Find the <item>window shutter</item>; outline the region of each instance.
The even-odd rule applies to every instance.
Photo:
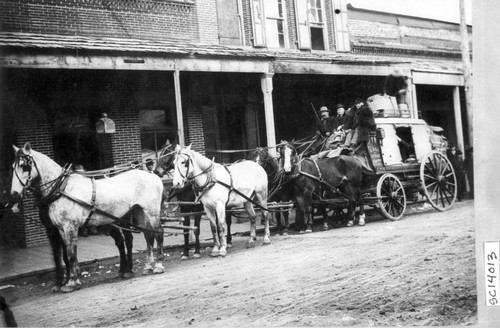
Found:
[[[261,0],[252,0],[252,9],[253,31],[253,42],[255,47],[259,47],[266,46],[265,32],[265,28],[264,24],[265,18],[263,11],[262,5],[261,4]]]
[[[221,45],[241,45],[242,43],[240,33],[240,24],[238,12],[238,0],[217,0],[217,11],[219,34],[219,40]]]
[[[295,0],[296,14],[297,23],[298,45],[298,49],[311,49],[311,42],[309,26],[308,15],[308,7],[307,0]]]
[[[345,0],[333,0],[333,11],[335,36],[335,40],[336,50],[340,52],[350,52],[350,45],[348,25],[347,8]],[[337,15],[336,11],[340,11]]]

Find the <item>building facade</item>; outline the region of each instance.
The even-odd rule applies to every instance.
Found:
[[[233,162],[242,154],[217,151],[246,149],[276,144],[276,140],[298,138],[309,135],[315,131],[315,110],[324,105],[333,109],[338,102],[350,107],[356,97],[366,98],[383,91],[385,77],[396,72],[409,77],[410,85],[406,100],[412,117],[422,117],[430,123],[444,127],[449,139],[463,149],[469,143],[463,96],[463,78],[460,50],[460,32],[457,24],[371,11],[353,7],[344,0],[120,0],[111,1],[89,0],[0,0],[0,51],[1,85],[0,114],[1,134],[0,185],[5,199],[10,189],[10,166],[13,159],[12,144],[21,145],[29,141],[33,148],[50,156],[62,165],[68,162],[83,165],[86,170],[100,169],[138,160],[169,142],[191,143],[195,149],[222,162]],[[39,220],[35,201],[29,198],[22,203],[20,214],[5,212],[0,240],[3,245],[30,247],[47,242]],[[116,134],[96,134],[95,124],[104,113],[116,123]]]

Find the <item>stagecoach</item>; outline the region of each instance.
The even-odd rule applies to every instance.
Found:
[[[377,125],[376,132],[372,132],[368,143],[362,146],[353,155],[361,161],[365,172],[362,184],[362,193],[365,204],[373,206],[386,218],[392,220],[398,220],[403,216],[407,203],[419,201],[426,199],[436,210],[443,211],[453,206],[457,193],[457,181],[454,170],[446,154],[448,144],[446,139],[442,134],[443,128],[431,126],[421,119],[411,118],[396,106],[392,97],[386,96],[386,102],[377,95],[378,101],[373,101],[372,97],[368,99],[368,103],[377,116],[375,120]],[[342,208],[342,199],[329,201],[338,208]]]

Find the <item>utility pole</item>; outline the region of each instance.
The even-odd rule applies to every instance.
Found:
[[[467,25],[465,15],[465,0],[459,0],[460,8],[460,21],[461,43],[461,49],[463,66],[464,86],[466,103],[467,123],[468,146],[470,147],[473,146],[473,114],[472,91],[472,86],[471,65],[470,58],[469,41],[469,37]]]

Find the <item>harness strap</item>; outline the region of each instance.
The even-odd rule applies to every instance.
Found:
[[[106,212],[102,210],[97,207],[95,207],[95,213],[102,215],[111,219],[118,223],[123,225],[127,225],[138,229],[144,232],[148,231],[149,232],[159,233],[162,231],[153,230],[145,228],[131,222],[126,221],[123,219]],[[72,195],[71,195],[65,191],[60,191],[62,195],[85,207],[91,207],[91,205],[84,201]]]
[[[229,202],[231,193],[234,189],[233,184],[233,178],[231,173],[227,165],[223,165],[224,169],[225,168],[229,175],[230,179],[230,186],[228,194],[228,197],[225,205],[226,209]]]
[[[90,206],[90,211],[88,216],[82,228],[84,230],[87,226],[91,218],[95,212],[96,210],[95,202],[96,196],[96,188],[95,181],[94,177],[91,178],[92,186],[92,194]]]
[[[345,197],[349,200],[349,197],[343,193],[336,187],[332,185],[323,179],[322,178],[321,172],[318,165],[317,165],[316,161],[313,160],[309,158],[306,158],[302,161],[306,160],[312,161],[315,165],[318,171],[319,177],[311,174],[307,172],[302,171],[300,167],[301,167],[301,162],[297,164],[298,169],[297,173],[306,176],[315,180],[323,184],[329,188],[335,193]]]
[[[218,183],[229,189],[245,199],[258,207],[263,210],[270,212],[283,212],[279,210],[274,210],[266,208],[256,202],[252,199],[248,197],[238,190],[229,185],[224,182],[217,180],[216,179],[216,183]]]

